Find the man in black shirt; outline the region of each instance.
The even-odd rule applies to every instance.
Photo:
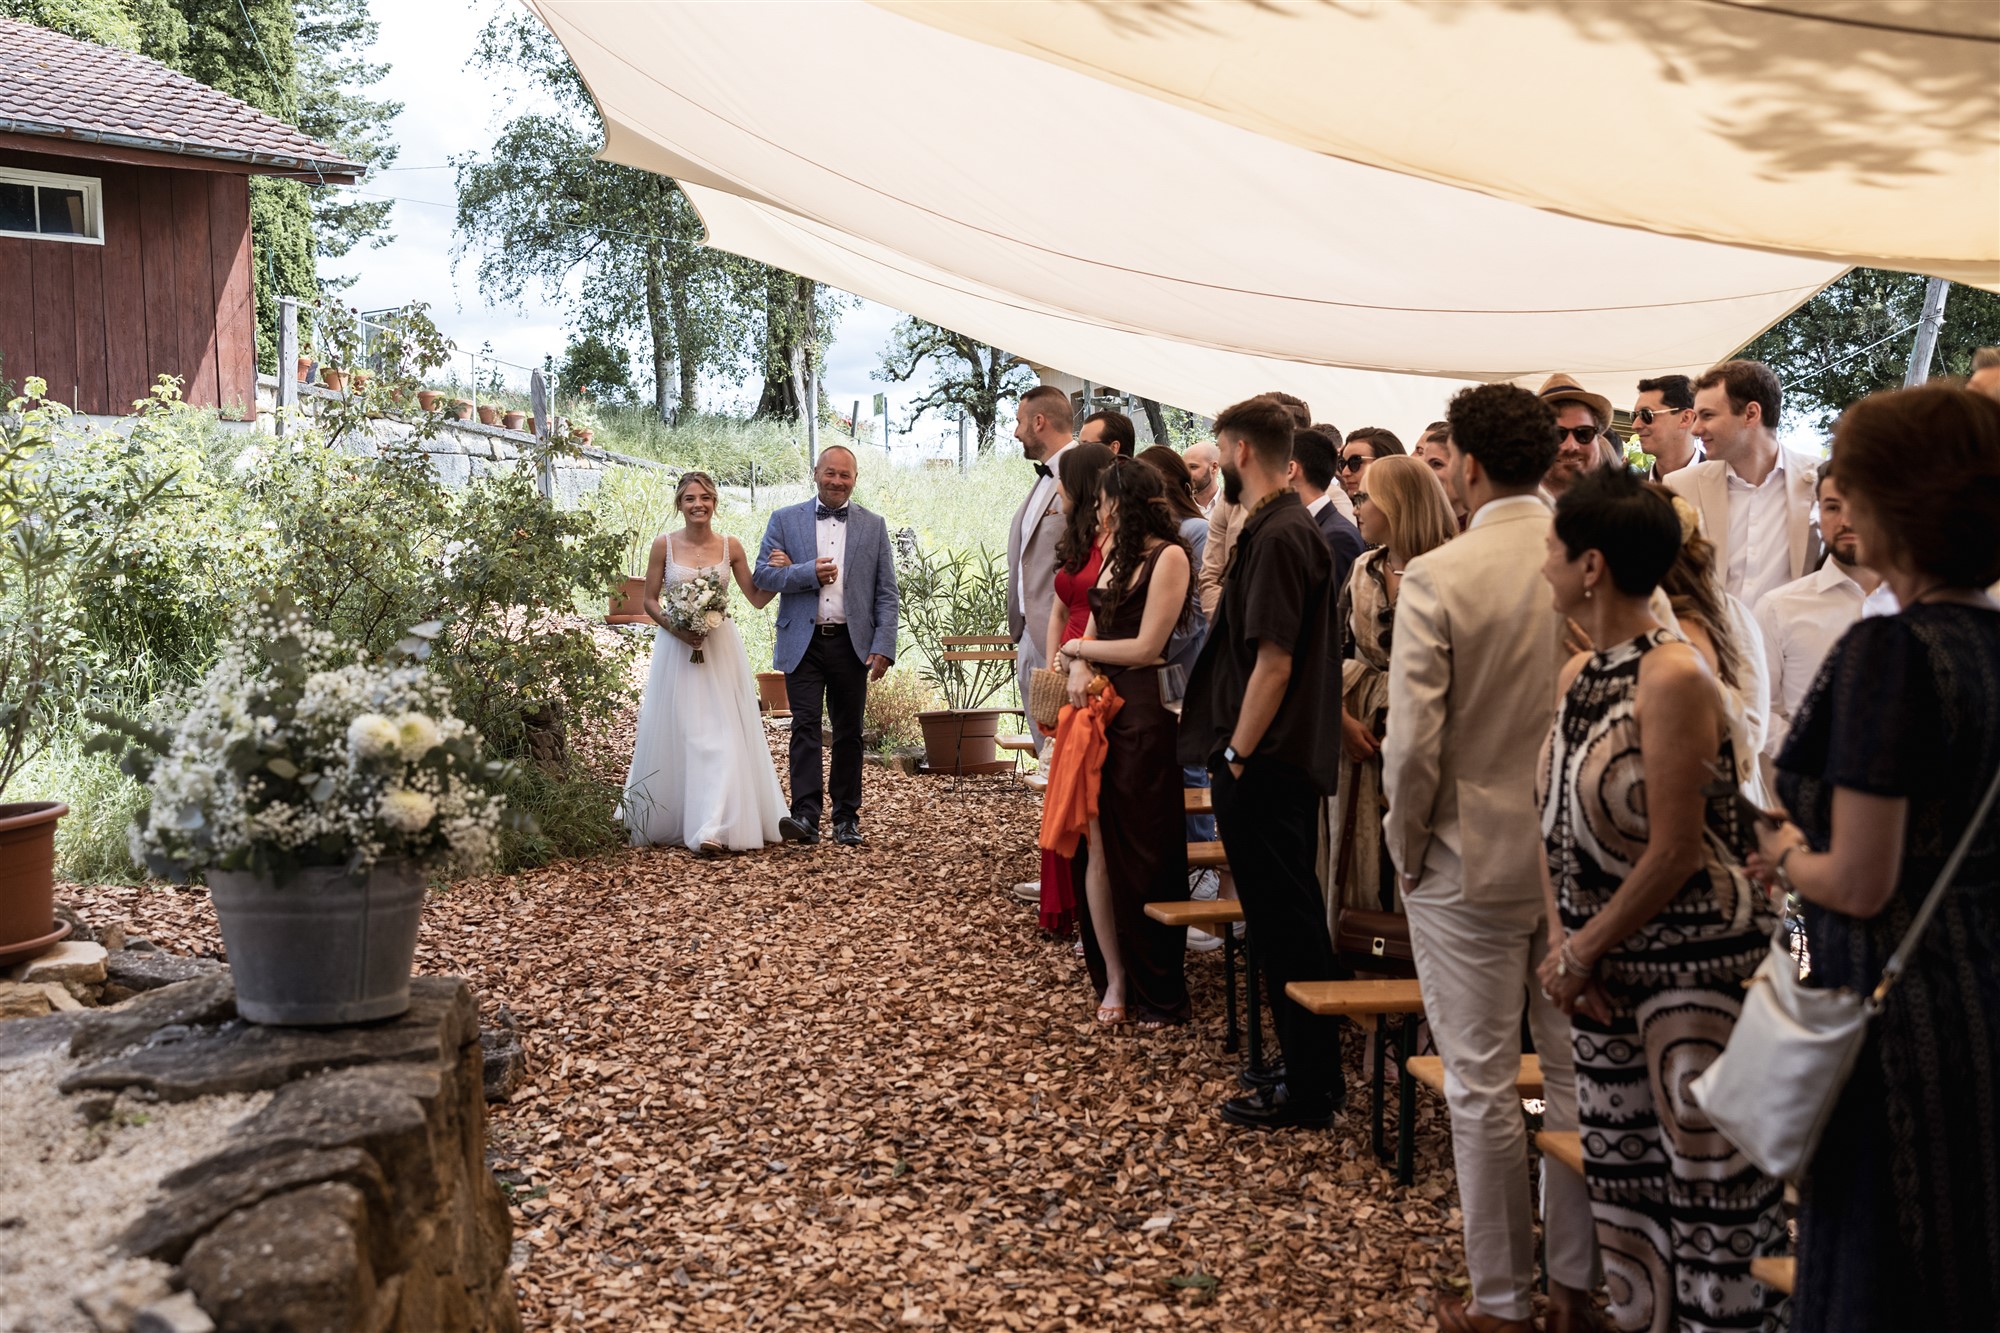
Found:
[[[1326,1127],[1344,1099],[1338,1019],[1315,1017],[1285,996],[1289,981],[1332,979],[1339,975],[1316,875],[1319,804],[1337,784],[1339,692],[1332,555],[1313,518],[1286,482],[1295,425],[1284,405],[1264,395],[1229,407],[1215,420],[1227,498],[1248,510],[1206,643],[1187,684],[1179,741],[1181,762],[1209,766],[1217,821],[1271,1002],[1285,1065],[1285,1081],[1224,1103],[1223,1118],[1253,1128]]]

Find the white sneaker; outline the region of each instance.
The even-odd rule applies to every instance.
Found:
[[[1223,944],[1222,939],[1204,932],[1189,928],[1186,933],[1186,950],[1190,953],[1206,954],[1221,948]]]
[[[1012,886],[1010,893],[1018,901],[1030,904],[1040,904],[1041,886],[1039,881],[1020,882]]]
[[[1218,898],[1219,884],[1219,872],[1211,867],[1191,872],[1188,877],[1190,889],[1189,895],[1191,900],[1200,901],[1213,901]]]

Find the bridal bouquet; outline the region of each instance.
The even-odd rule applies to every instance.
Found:
[[[708,634],[721,626],[726,618],[727,601],[726,590],[721,580],[711,573],[704,573],[692,579],[673,585],[662,599],[663,609],[670,627],[704,641]],[[690,659],[691,663],[703,663],[705,659],[702,646],[698,643],[693,649]]]
[[[152,800],[131,829],[131,851],[156,874],[181,881],[203,870],[247,870],[284,880],[306,866],[343,866],[357,878],[378,862],[403,859],[475,871],[492,862],[506,805],[498,790],[506,766],[484,759],[477,735],[451,712],[446,686],[420,664],[438,624],[419,625],[398,647],[400,661],[369,663],[291,611],[247,621],[164,731],[104,716],[118,734],[103,738],[111,746],[130,745],[126,768],[151,786]]]

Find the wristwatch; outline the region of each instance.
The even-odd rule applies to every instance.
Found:
[[[1223,752],[1223,757],[1226,764],[1237,766],[1244,764],[1246,758],[1237,752],[1232,743],[1231,744],[1226,746]]]
[[[1790,855],[1800,850],[1801,844],[1795,843],[1785,848],[1776,859],[1772,867],[1773,878],[1779,887],[1788,895],[1795,894],[1796,890],[1787,871],[1786,863]]]

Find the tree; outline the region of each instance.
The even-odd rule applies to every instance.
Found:
[[[1033,386],[1034,377],[1025,360],[915,317],[906,317],[893,331],[876,379],[888,382],[909,382],[926,360],[932,364],[934,377],[929,389],[915,400],[905,433],[928,411],[961,413],[973,421],[980,454],[992,453],[1001,403]]]
[[[755,416],[797,421],[804,411],[808,376],[816,378],[821,368],[820,356],[833,327],[850,298],[811,279],[758,264],[765,276],[764,300],[765,334],[761,353],[764,383]]]
[[[567,349],[557,378],[561,388],[572,393],[587,395],[600,401],[621,402],[631,397],[629,360],[625,349],[613,346],[594,332],[573,340]]]
[[[1785,387],[1787,420],[1809,420],[1825,432],[1843,408],[1870,393],[1902,386],[1927,281],[1921,275],[1856,268],[1744,348],[1739,355],[1769,364]],[[2000,295],[1953,283],[1948,292],[1932,370],[1933,376],[1968,374],[1974,349],[2000,343]]]
[[[378,38],[379,25],[365,0],[298,0],[297,54],[297,123],[300,130],[349,159],[384,169],[396,160],[399,150],[392,137],[392,122],[404,107],[401,102],[371,98],[364,92],[387,76],[389,64],[369,61],[364,53]],[[320,187],[311,194],[316,253],[319,259],[340,259],[361,244],[379,248],[394,238],[386,228],[395,201],[369,198]]]

